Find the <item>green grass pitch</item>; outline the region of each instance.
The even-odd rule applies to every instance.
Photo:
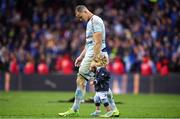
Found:
[[[11,93],[0,92],[0,118],[60,118],[57,114],[58,112],[62,112],[67,110],[73,104],[67,102],[63,103],[57,102],[60,100],[67,100],[73,97],[74,93],[70,92],[9,92]],[[171,95],[159,94],[153,95],[147,94],[133,95],[127,94],[129,95],[115,95],[114,97],[116,102],[122,102],[119,104],[117,104],[118,109],[119,109],[121,114],[120,117],[123,118],[176,118],[180,118],[180,95]],[[88,115],[95,110],[95,108],[94,104],[84,103],[82,105],[81,103],[80,113],[80,117],[78,118],[92,118]],[[86,98],[87,98],[94,95],[93,94],[86,94]],[[100,109],[104,110],[103,104]]]

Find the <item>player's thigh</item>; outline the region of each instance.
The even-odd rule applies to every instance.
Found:
[[[91,79],[90,70],[91,69],[89,69],[92,61],[92,57],[85,57],[82,62],[79,69],[78,74],[80,76],[86,80],[87,80]]]

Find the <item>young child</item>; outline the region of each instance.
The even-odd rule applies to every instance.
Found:
[[[107,117],[111,117],[109,116],[113,115],[113,112],[111,108],[109,103],[108,96],[109,86],[110,74],[105,67],[99,67],[94,71],[95,73],[95,79],[89,83],[92,85],[93,83],[95,88],[96,93],[94,97],[94,102],[96,106],[96,108],[95,112],[91,113],[91,116],[100,116],[101,110],[100,111],[100,106],[101,102],[103,104],[105,108],[107,113],[103,116]]]

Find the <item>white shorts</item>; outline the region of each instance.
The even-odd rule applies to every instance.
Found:
[[[96,92],[95,96],[94,97],[94,102],[97,103],[107,103],[108,101],[108,91],[102,91],[100,92]]]
[[[92,74],[91,76],[90,67],[91,63],[93,59],[93,57],[91,56],[85,56],[81,63],[78,74],[86,80],[88,81],[89,80],[94,78]],[[107,52],[102,52],[102,54],[106,56],[108,59],[108,55]]]
[[[109,98],[107,97],[108,93],[108,91],[105,91],[103,92],[96,92],[95,97],[101,98],[99,99],[101,100]]]

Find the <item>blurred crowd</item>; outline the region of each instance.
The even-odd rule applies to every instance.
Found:
[[[0,66],[1,70],[15,72],[13,73],[22,72],[29,73],[44,70],[44,72],[57,72],[70,74],[76,70],[73,64],[74,60],[81,52],[84,47],[85,41],[85,33],[86,23],[77,21],[74,15],[74,9],[77,4],[85,4],[95,14],[100,16],[104,21],[106,28],[106,37],[108,52],[110,55],[110,63],[109,68],[112,68],[113,73],[120,73],[138,72],[144,69],[146,75],[147,71],[154,73],[158,73],[162,71],[167,72],[180,72],[180,1],[176,0],[94,0],[77,1],[65,0],[1,0],[0,7]]]

